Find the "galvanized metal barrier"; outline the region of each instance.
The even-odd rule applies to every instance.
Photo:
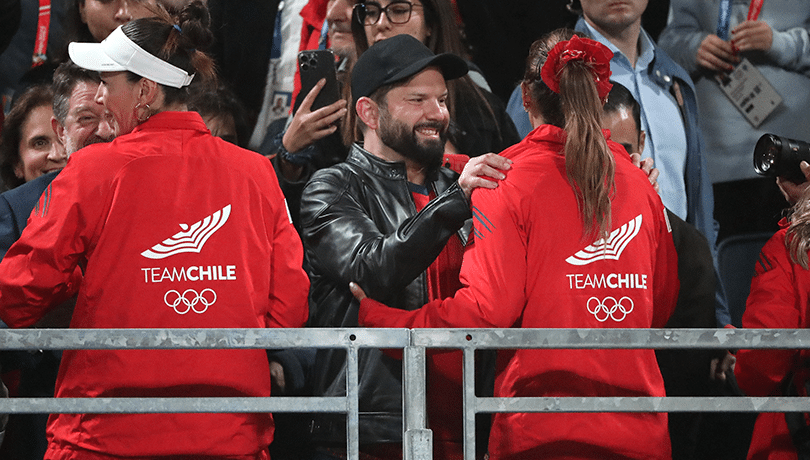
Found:
[[[474,353],[476,349],[686,349],[694,348],[713,349],[799,349],[810,348],[810,330],[796,329],[572,329],[454,329],[447,330],[417,329],[411,331],[412,353],[421,355],[423,360],[426,348],[463,348],[464,390],[464,460],[475,460],[475,413],[561,412],[810,412],[810,398],[783,397],[531,397],[497,398],[476,396],[474,390]],[[424,428],[417,420],[410,420],[409,413],[424,413],[424,407],[406,407],[406,429],[412,429],[419,434]],[[413,377],[407,374],[412,368],[405,367],[406,381],[411,388],[424,381],[423,371]],[[406,452],[424,450],[405,445]]]
[[[0,413],[108,413],[331,412],[347,414],[347,451],[351,459],[359,458],[358,355],[359,348],[403,348],[404,436],[403,449],[406,460],[432,459],[432,434],[426,425],[425,355],[428,348],[462,349],[464,364],[464,400],[465,460],[473,460],[475,451],[475,413],[501,412],[810,412],[810,398],[784,397],[700,397],[696,398],[628,397],[553,397],[489,398],[476,396],[474,390],[474,352],[478,349],[628,349],[641,348],[664,349],[693,348],[720,349],[758,348],[763,349],[810,349],[810,330],[721,329],[367,329],[52,329],[0,330],[0,350],[53,349],[212,349],[346,348],[347,352],[347,393],[346,397],[222,398],[22,398],[0,399]]]
[[[410,331],[403,329],[131,329],[0,329],[0,349],[8,350],[131,349],[277,349],[302,348],[344,348],[347,352],[347,393],[345,397],[242,397],[172,398],[0,398],[0,413],[22,414],[27,413],[215,413],[300,412],[345,413],[347,417],[347,453],[351,459],[359,458],[358,354],[359,348],[407,348],[410,343]]]

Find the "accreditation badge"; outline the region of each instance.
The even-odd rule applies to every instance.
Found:
[[[734,69],[731,73],[717,76],[717,80],[721,89],[731,102],[754,128],[758,128],[763,122],[782,102],[782,98],[757,68],[747,59],[743,59]]]

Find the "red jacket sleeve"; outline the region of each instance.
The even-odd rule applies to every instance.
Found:
[[[808,302],[808,272],[792,263],[785,244],[785,231],[779,231],[767,242],[760,253],[742,321],[744,328],[806,328],[806,310]],[[739,385],[750,396],[765,396],[779,393],[782,380],[798,363],[800,352],[796,350],[739,350],[734,372]]]
[[[460,277],[463,287],[453,297],[429,303],[418,310],[406,311],[392,309],[370,300],[361,302],[359,320],[361,325],[377,327],[428,327],[447,328],[460,327],[505,328],[513,326],[525,307],[526,258],[518,255],[526,253],[524,239],[515,220],[514,211],[498,199],[496,192],[480,189],[473,193],[474,241],[465,252]],[[498,222],[498,232],[491,232],[487,227],[491,221]]]
[[[86,261],[84,254],[94,243],[92,236],[97,226],[104,224],[88,216],[101,216],[97,208],[107,201],[104,196],[107,189],[90,175],[79,175],[79,168],[69,167],[83,160],[82,154],[72,156],[67,167],[54,180],[43,193],[20,238],[9,250],[0,264],[0,317],[11,327],[26,327],[34,324],[52,308],[76,293],[78,286],[76,271],[81,262]],[[53,241],[65,241],[63,245],[53,245]]]
[[[267,327],[279,327],[286,328],[301,327],[306,322],[308,315],[308,304],[309,280],[303,268],[303,248],[301,240],[293,225],[287,204],[276,181],[274,174],[270,173],[271,196],[276,198],[271,209],[272,214],[266,218],[274,223],[271,227],[275,233],[271,235],[272,243],[270,302],[270,308],[267,319]]]

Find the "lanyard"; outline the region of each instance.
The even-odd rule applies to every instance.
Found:
[[[36,67],[44,63],[46,59],[46,55],[50,21],[51,11],[51,0],[39,0],[38,20],[35,43],[32,60],[32,68]]]
[[[717,30],[717,36],[723,40],[728,41],[729,39],[729,33],[731,10],[731,0],[720,0]],[[765,0],[751,0],[748,11],[747,20],[752,21],[756,21],[760,14],[764,1]]]
[[[756,21],[760,15],[764,0],[751,0],[747,17],[747,20],[752,21]]]

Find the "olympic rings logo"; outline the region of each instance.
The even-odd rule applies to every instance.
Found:
[[[600,301],[597,297],[591,297],[587,303],[587,308],[590,313],[594,315],[598,322],[605,322],[609,317],[615,321],[620,322],[624,320],[628,314],[632,312],[634,307],[633,301],[628,297],[623,297],[618,301],[613,297],[609,296]]]
[[[196,314],[201,314],[207,311],[208,307],[214,304],[217,299],[216,292],[209,288],[207,288],[198,293],[193,289],[188,289],[181,294],[175,290],[168,290],[164,296],[164,301],[166,305],[174,309],[178,314],[183,315],[193,310]],[[181,304],[185,306],[185,310],[177,309]],[[198,310],[197,304],[201,304],[204,308]]]

